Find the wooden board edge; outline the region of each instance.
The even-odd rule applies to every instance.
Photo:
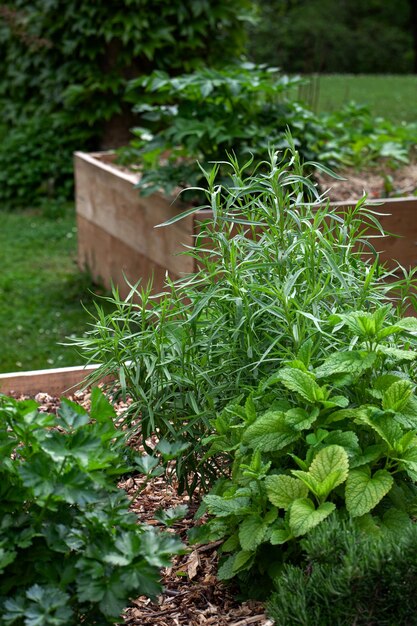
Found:
[[[72,394],[76,390],[84,387],[86,377],[97,369],[99,365],[95,364],[93,365],[66,367],[8,373],[0,374],[0,393],[7,395],[11,393],[15,394],[32,395],[42,392],[54,396],[64,396]]]

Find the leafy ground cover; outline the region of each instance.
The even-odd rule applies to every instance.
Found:
[[[395,123],[403,121],[410,122],[417,122],[417,117],[415,104],[417,95],[417,78],[412,75],[339,75],[319,75],[316,91],[317,95],[317,112],[332,112],[339,109],[347,102],[352,100],[361,104],[367,105],[375,116],[382,116]],[[314,90],[312,86],[310,90],[306,89],[306,96],[314,103]],[[318,79],[311,78],[313,82]]]
[[[51,204],[49,214],[41,211],[27,210],[16,212],[0,211],[1,228],[0,233],[0,333],[3,348],[0,355],[0,371],[5,372],[66,366],[79,364],[80,359],[73,347],[58,345],[68,336],[86,331],[89,317],[82,304],[88,309],[93,309],[93,291],[97,292],[88,276],[80,272],[76,265],[76,230],[74,209],[70,204],[59,210]]]

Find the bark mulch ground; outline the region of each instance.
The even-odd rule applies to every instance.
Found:
[[[237,598],[237,590],[220,583],[216,577],[218,559],[216,549],[219,542],[212,544],[189,548],[186,554],[173,558],[172,566],[162,571],[163,593],[154,601],[142,596],[132,601],[124,615],[123,626],[273,626],[273,621],[266,616],[262,603],[252,601],[241,602]],[[128,477],[118,485],[127,492],[132,501],[131,510],[137,514],[138,521],[154,525],[159,525],[154,517],[155,511],[161,508],[165,509],[183,504],[189,506],[189,512],[185,518],[171,528],[185,543],[187,530],[193,525],[193,515],[197,506],[197,502],[190,502],[189,496],[176,494],[175,486],[162,477],[154,478],[144,485],[144,477]],[[60,399],[44,393],[38,393],[35,397],[41,411],[56,412]],[[89,392],[76,391],[70,398],[89,410],[90,400]],[[115,405],[116,412],[120,415],[126,410],[128,403],[120,402]]]

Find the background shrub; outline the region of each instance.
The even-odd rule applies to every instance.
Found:
[[[275,64],[287,72],[354,73],[372,74],[377,73],[411,73],[416,71],[417,65],[415,22],[415,4],[407,0],[400,0],[393,5],[381,0],[351,1],[347,3],[333,2],[329,0],[257,0],[255,4],[258,11],[259,21],[250,27],[249,48],[249,57],[256,62]]]
[[[74,128],[78,134],[76,143],[79,149],[113,147],[126,141],[133,119],[124,97],[127,79],[162,68],[170,73],[189,71],[204,63],[214,64],[241,51],[244,44],[244,20],[251,2],[232,0],[227,2],[202,0],[190,3],[142,0],[125,0],[116,4],[102,1],[91,3],[74,0],[67,2],[36,0],[29,4],[23,0],[11,0],[0,8],[0,103],[2,107],[2,134],[11,136],[0,148],[2,162],[11,173],[0,190],[0,199],[20,196],[21,201],[36,203],[39,197],[39,190],[45,183],[41,175],[49,179],[62,176],[70,169],[71,153],[74,147]],[[60,142],[59,156],[53,154],[58,142],[43,131],[35,142],[32,129],[46,128],[49,122]],[[13,169],[29,170],[38,158],[44,165],[43,169],[22,175],[18,181]],[[12,143],[15,148],[13,155],[6,150]],[[49,157],[49,169],[45,167],[47,153]],[[67,161],[63,164],[61,154],[65,154]]]
[[[204,185],[205,175],[204,170],[210,162],[218,161],[219,181],[225,181],[230,175],[230,167],[226,159],[228,154],[236,154],[240,160],[253,158],[253,169],[271,145],[278,149],[288,145],[286,134],[289,129],[293,140],[303,160],[314,159],[325,165],[338,167],[346,165],[358,167],[387,163],[391,166],[406,162],[417,140],[417,126],[391,123],[380,118],[376,120],[366,107],[350,104],[335,113],[317,115],[294,99],[294,86],[300,83],[300,78],[287,76],[274,68],[247,63],[219,69],[203,69],[173,77],[160,70],[129,83],[129,97],[141,119],[141,126],[133,129],[134,138],[119,154],[120,163],[139,169],[141,176],[138,186],[143,196],[160,190],[171,196],[179,187],[186,188],[183,199],[196,200],[196,187]],[[200,168],[195,165],[196,159],[202,164]]]

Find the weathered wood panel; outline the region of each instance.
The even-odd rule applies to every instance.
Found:
[[[44,392],[51,395],[62,396],[68,395],[72,393],[77,389],[82,387],[87,376],[99,366],[97,365],[91,365],[87,366],[80,366],[28,371],[0,374],[0,392],[7,395],[13,392],[18,394],[33,395],[39,392]]]
[[[77,218],[78,234],[78,260],[81,268],[88,269],[95,281],[110,289],[112,285],[117,285],[121,297],[126,298],[130,290],[129,284],[136,284],[139,278],[143,278],[141,283],[146,284],[148,280],[153,279],[153,287],[154,293],[160,292],[163,288],[167,270],[116,237],[110,234],[97,225],[78,214]],[[179,276],[170,270],[169,274],[174,280]]]
[[[137,176],[120,170],[92,155],[75,153],[76,202],[78,218],[85,218],[79,221],[79,235],[81,242],[79,261],[82,268],[92,259],[100,257],[102,265],[100,275],[106,286],[112,279],[119,284],[121,273],[116,276],[113,272],[116,262],[120,263],[120,255],[115,260],[108,256],[106,261],[99,249],[101,242],[91,236],[91,227],[87,234],[82,231],[83,225],[87,223],[96,225],[95,238],[100,230],[126,246],[125,258],[122,265],[134,268],[135,263],[128,259],[128,254],[137,253],[148,260],[148,269],[152,270],[145,275],[145,266],[142,262],[142,272],[128,277],[135,282],[141,277],[146,280],[153,270],[158,274],[160,268],[168,269],[176,276],[192,271],[194,266],[193,258],[179,254],[184,251],[184,246],[192,246],[194,222],[191,215],[176,224],[162,228],[155,227],[181,212],[185,207],[180,203],[172,204],[161,195],[155,194],[146,198],[141,197],[133,185],[139,180]],[[94,278],[97,278],[97,265],[91,266],[87,264]],[[91,249],[87,255],[87,245]],[[111,250],[116,249],[114,242]]]

